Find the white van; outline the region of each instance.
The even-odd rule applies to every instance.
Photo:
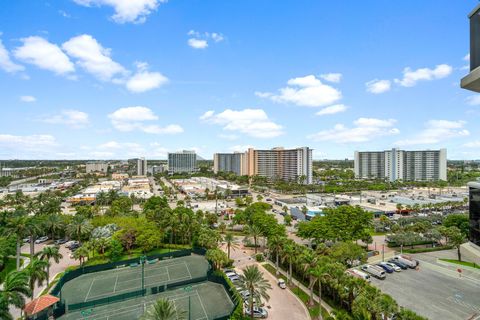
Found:
[[[393,259],[397,261],[399,261],[407,266],[412,269],[416,268],[417,266],[417,262],[405,258],[401,256],[403,255],[398,255],[393,258]]]
[[[350,269],[345,272],[355,277],[363,279],[367,281],[368,282],[370,282],[370,275],[369,275],[366,273],[356,269]]]
[[[369,265],[368,264],[361,267],[362,271],[364,271],[368,273],[377,278],[382,280],[386,278],[386,274],[384,270],[380,267]]]
[[[419,265],[419,261],[415,259],[411,256],[410,255],[400,254],[399,256],[403,258],[404,259],[410,260],[411,261],[415,263],[415,266],[418,266]]]

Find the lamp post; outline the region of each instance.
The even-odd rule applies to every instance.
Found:
[[[188,299],[189,299],[188,302],[188,319],[191,320],[191,297],[189,294]],[[188,293],[192,291],[192,286],[188,286],[184,288],[184,291]]]
[[[145,264],[146,260],[146,256],[144,255],[143,254],[140,258],[140,262],[142,266],[142,294],[144,297],[145,293],[145,289],[144,272]]]

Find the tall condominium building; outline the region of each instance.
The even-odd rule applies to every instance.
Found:
[[[276,148],[269,150],[258,150],[250,148],[246,153],[247,174],[250,176],[258,175],[273,180],[297,181],[306,184],[311,184],[313,180],[312,175],[312,149],[305,147],[292,149]]]
[[[223,172],[230,172],[234,173],[238,175],[247,175],[247,164],[246,160],[247,158],[245,153],[234,152],[236,153],[214,153],[214,173]]]
[[[96,172],[107,173],[108,167],[108,163],[102,162],[87,162],[86,165],[86,173],[92,173]]]
[[[197,154],[193,151],[183,150],[182,152],[168,153],[168,168],[169,174],[180,173],[192,173],[197,171]]]
[[[137,176],[146,176],[147,174],[147,160],[144,158],[140,158],[138,159],[137,160]]]
[[[406,181],[428,181],[447,180],[447,166],[446,149],[434,150],[408,151],[400,150],[395,149],[378,152],[355,152],[354,165],[356,178],[367,179],[379,179],[391,181],[401,180]]]

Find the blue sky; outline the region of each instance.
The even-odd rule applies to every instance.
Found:
[[[2,116],[0,120],[0,159],[118,159],[142,156],[164,160],[168,151],[196,149],[202,157],[209,159],[214,152],[242,151],[251,146],[258,148],[310,146],[316,159],[335,159],[352,158],[355,150],[447,148],[449,159],[480,159],[480,97],[459,88],[460,79],[467,74],[469,34],[467,15],[478,2],[473,0],[463,1],[435,0],[393,2],[381,1],[245,0],[241,1],[177,0],[63,0],[48,1],[5,0],[0,6],[0,96]]]

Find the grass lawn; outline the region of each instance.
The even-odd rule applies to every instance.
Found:
[[[3,280],[7,274],[15,270],[16,268],[16,258],[7,258],[5,265],[3,269],[0,273],[0,279]],[[23,260],[21,259],[20,258],[20,262],[21,266],[23,264]]]
[[[290,288],[293,293],[302,301],[307,308],[312,319],[316,319],[318,317],[319,313],[319,309],[318,304],[315,304],[315,306],[309,306],[308,302],[309,300],[309,294],[305,292],[301,289],[300,288],[295,286]],[[276,276],[276,272],[274,267],[267,263],[261,265],[273,275]],[[324,318],[325,318],[329,316],[328,312],[323,308],[322,309],[322,314]],[[281,274],[280,273],[278,277],[284,279],[286,282],[287,280],[286,276],[285,276]]]
[[[470,267],[478,269],[480,269],[480,265],[474,263],[462,261],[451,259],[442,259],[444,258],[440,259],[439,260],[448,262],[456,264]]]
[[[103,256],[99,255],[101,254],[96,253],[94,257],[90,256],[89,260],[84,263],[84,266],[88,266],[102,264],[110,262],[110,261],[107,254]],[[143,253],[140,249],[134,249],[136,250],[131,250],[129,254],[126,253],[121,256],[118,260],[126,260],[134,258],[140,257],[144,254]],[[161,254],[170,252],[174,251],[178,251],[178,249],[160,248],[158,248],[153,250],[146,253],[147,256],[157,254]]]

